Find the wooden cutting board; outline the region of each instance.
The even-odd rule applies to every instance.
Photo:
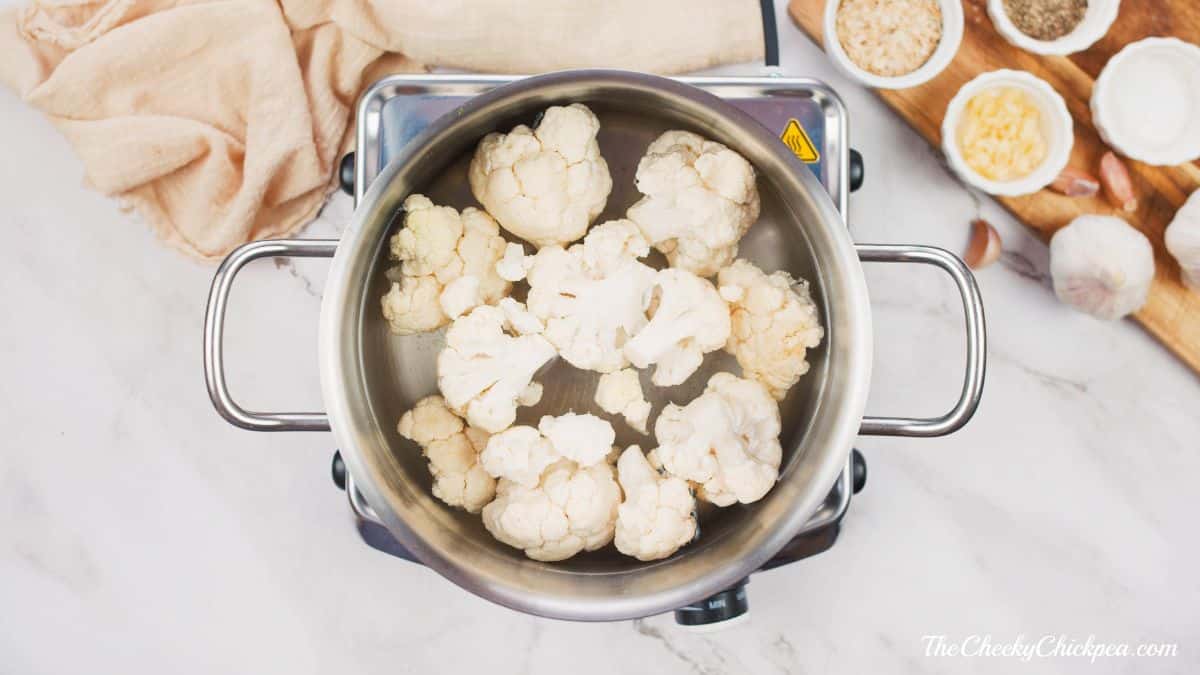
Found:
[[[1066,57],[1037,56],[1010,45],[994,28],[986,12],[986,0],[963,0],[966,25],[962,44],[953,62],[931,82],[905,90],[877,92],[880,97],[934,146],[941,148],[941,121],[948,103],[962,84],[983,72],[1003,68],[1024,69],[1049,82],[1063,97],[1075,120],[1075,142],[1070,164],[1096,176],[1101,155],[1107,150],[1091,122],[1089,101],[1094,81],[1109,58],[1129,43],[1150,36],[1174,36],[1200,44],[1200,0],[1124,0],[1119,15],[1106,37],[1085,51]],[[1175,167],[1153,167],[1126,159],[1140,200],[1138,211],[1126,218],[1148,236],[1155,248],[1157,272],[1147,303],[1134,317],[1194,370],[1200,373],[1200,293],[1191,293],[1181,285],[1179,268],[1163,246],[1163,231],[1190,192],[1200,187],[1200,166],[1192,163]],[[1070,198],[1046,190],[1024,197],[997,197],[998,202],[1048,241],[1053,232],[1082,213],[1118,214],[1102,195],[1086,199]],[[789,9],[792,18],[818,45],[822,43],[822,18],[826,0],[792,0]]]

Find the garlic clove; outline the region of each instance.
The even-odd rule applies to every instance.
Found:
[[[1081,215],[1054,234],[1050,246],[1050,269],[1055,292],[1060,301],[1100,319],[1115,320],[1137,310],[1145,303],[1154,275],[1154,259],[1152,246],[1144,234],[1116,216]]]
[[[1200,190],[1195,190],[1176,213],[1173,219],[1166,229],[1164,239],[1167,250],[1180,265],[1182,281],[1192,291],[1200,293]]]
[[[1067,166],[1050,185],[1053,190],[1070,197],[1085,197],[1092,196],[1098,193],[1101,184],[1096,178],[1080,170]]]
[[[1108,151],[1102,156],[1100,164],[1100,178],[1104,185],[1109,197],[1114,204],[1128,213],[1136,212],[1138,200],[1134,191],[1131,178],[1126,166],[1112,151]]]
[[[971,269],[981,269],[991,264],[997,260],[1001,252],[1001,240],[997,232],[992,225],[981,217],[972,221],[971,238],[963,259]]]

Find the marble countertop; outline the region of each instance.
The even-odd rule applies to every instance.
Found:
[[[866,185],[851,198],[851,227],[857,241],[965,247],[969,219],[983,215],[1005,238],[1003,260],[979,274],[990,327],[990,364],[983,405],[965,431],[937,440],[860,439],[871,471],[868,486],[853,502],[837,545],[825,554],[751,578],[751,620],[715,633],[685,633],[667,615],[624,624],[578,625],[526,617],[475,598],[426,569],[375,552],[359,542],[342,494],[328,479],[332,440],[328,434],[257,434],[232,428],[215,415],[204,391],[200,352],[203,306],[213,271],[166,248],[115,203],[82,187],[82,167],[50,124],[7,91],[0,92],[6,162],[0,165],[7,243],[0,255],[5,320],[0,328],[0,418],[6,437],[0,468],[0,673],[437,672],[541,673],[954,672],[1194,672],[1200,664],[1200,548],[1194,518],[1200,505],[1200,380],[1131,322],[1100,323],[1061,307],[1048,286],[1046,249],[988,199],[965,189],[947,173],[936,153],[867,91],[837,75],[817,48],[784,19],[780,24],[786,73],[824,78],[840,92],[851,110],[852,144],[867,157]],[[938,414],[957,393],[964,345],[958,301],[950,282],[932,270],[868,267],[877,343],[870,414]],[[324,263],[255,264],[244,273],[230,310],[230,384],[248,407],[319,409],[315,330]],[[1035,641],[1045,634],[1080,643],[1177,643],[1175,657],[1034,657],[927,655],[928,635],[945,635],[948,643]],[[352,210],[348,198],[336,196],[308,235],[335,235]],[[748,65],[721,72],[755,73]]]

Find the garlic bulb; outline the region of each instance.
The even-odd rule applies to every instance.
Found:
[[[1096,317],[1107,320],[1120,318],[1138,309],[1145,303],[1154,273],[1153,247],[1144,235],[1121,219],[1113,216],[1081,215],[1054,234],[1050,246],[1050,266],[1055,293],[1061,301]]]
[[[1179,209],[1165,232],[1165,243],[1167,249],[1180,265],[1184,284],[1196,292],[1200,292],[1200,190],[1196,190]]]

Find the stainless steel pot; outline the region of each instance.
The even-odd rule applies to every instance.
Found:
[[[699,89],[666,78],[616,71],[570,71],[524,79],[479,96],[432,124],[373,182],[340,240],[259,241],[239,248],[226,259],[214,278],[205,325],[205,368],[210,395],[218,411],[232,424],[252,430],[332,430],[357,488],[398,541],[429,567],[483,598],[535,615],[578,620],[614,620],[666,612],[710,595],[749,575],[785,545],[821,504],[845,465],[856,434],[931,436],[949,434],[967,422],[978,404],[983,384],[985,339],[981,299],[969,269],[955,256],[941,249],[919,246],[854,245],[830,199],[812,175],[780,141],[743,112]],[[436,391],[434,361],[443,339],[440,333],[400,338],[389,335],[378,305],[386,289],[387,237],[405,196],[419,190],[440,203],[472,204],[464,169],[481,136],[528,121],[548,105],[579,101],[591,106],[602,120],[601,147],[613,173],[614,192],[600,220],[621,215],[634,199],[633,170],[648,141],[666,128],[689,128],[738,150],[758,169],[762,216],[741,244],[741,254],[768,269],[786,269],[809,280],[826,328],[826,340],[809,354],[813,367],[782,404],[784,460],[778,485],[758,503],[721,509],[703,519],[703,537],[667,560],[644,564],[606,549],[558,563],[537,563],[490,537],[477,517],[448,508],[431,496],[428,470],[418,450],[396,434],[396,420],[418,399]],[[225,303],[236,273],[249,261],[268,256],[333,257],[320,317],[320,366],[326,414],[249,412],[233,402],[224,379],[222,339]],[[949,273],[960,291],[966,317],[967,363],[961,398],[951,411],[935,419],[863,417],[872,359],[871,314],[861,261],[930,263]],[[536,420],[541,413],[591,408],[595,379],[559,362],[540,378],[547,387],[540,406],[522,410],[521,420]],[[699,393],[711,372],[732,367],[729,357],[716,353],[685,385],[656,393],[657,401],[684,402]],[[618,443],[648,442],[625,434]]]

